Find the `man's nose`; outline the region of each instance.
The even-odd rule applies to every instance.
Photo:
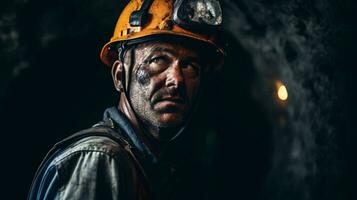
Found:
[[[172,86],[177,87],[181,86],[184,82],[184,79],[183,74],[181,68],[179,64],[179,61],[175,61],[169,68],[167,72],[166,82],[166,86],[168,87]]]

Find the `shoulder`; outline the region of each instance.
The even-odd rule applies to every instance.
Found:
[[[66,160],[71,159],[80,158],[85,156],[96,157],[103,157],[114,158],[119,156],[124,153],[124,147],[112,139],[108,137],[102,136],[90,136],[79,140],[70,145],[66,148],[58,155],[53,159],[52,164],[59,164],[66,161]]]
[[[51,193],[60,199],[72,199],[73,197],[76,199],[112,199],[119,194],[119,178],[122,182],[126,182],[123,174],[127,174],[127,169],[128,161],[122,146],[110,138],[103,136],[90,136],[79,140],[70,145],[60,153],[54,157],[47,169],[51,169],[55,170],[54,176],[51,177],[49,170],[42,178],[42,182],[45,188],[42,190],[44,194]],[[110,193],[106,192],[109,187],[112,192]],[[53,182],[56,184],[45,184]],[[90,192],[92,191],[96,191],[96,193]]]
[[[96,188],[98,181],[107,183],[110,185],[116,185],[120,177],[124,178],[124,174],[129,174],[131,163],[130,158],[122,146],[110,138],[103,136],[89,136],[91,137],[86,137],[72,144],[53,159],[50,165],[55,168],[58,176],[58,181],[62,188],[71,188],[71,185],[80,185],[86,187]]]
[[[52,150],[48,154],[44,160],[39,173],[35,179],[34,185],[31,190],[31,195],[39,196],[40,199],[57,199],[51,197],[61,197],[58,199],[66,199],[75,196],[79,199],[98,199],[87,195],[98,195],[105,198],[99,199],[112,199],[106,198],[109,194],[106,188],[111,188],[113,196],[119,193],[119,178],[123,184],[127,183],[130,174],[135,173],[133,169],[133,163],[130,156],[125,148],[125,144],[116,139],[116,137],[107,136],[103,130],[103,134],[97,134],[95,131],[101,130],[91,128],[76,133],[56,144]],[[89,191],[97,191],[100,193],[92,193]],[[42,198],[44,196],[47,198]]]

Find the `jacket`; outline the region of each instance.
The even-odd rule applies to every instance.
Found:
[[[169,164],[157,162],[158,160],[138,137],[133,130],[129,121],[117,108],[113,107],[106,110],[102,121],[90,128],[79,132],[63,140],[55,145],[45,158],[38,171],[32,184],[28,198],[29,200],[76,199],[82,199],[91,200],[98,199],[119,200],[172,199],[174,195],[173,189],[178,181],[175,175],[175,171]]]

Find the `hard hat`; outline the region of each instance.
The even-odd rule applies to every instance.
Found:
[[[217,33],[222,21],[222,11],[218,0],[131,0],[124,9],[118,19],[113,35],[108,43],[103,46],[100,56],[103,63],[110,67],[118,57],[117,44],[128,43],[134,44],[152,40],[165,36],[182,37],[199,41],[214,47],[218,54],[224,54],[224,50],[219,44],[217,37]]]

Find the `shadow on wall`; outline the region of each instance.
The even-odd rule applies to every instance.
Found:
[[[17,16],[13,24],[18,32],[17,48],[8,53],[14,57],[13,61],[5,63],[1,68],[8,68],[8,82],[0,87],[6,87],[6,95],[1,100],[1,109],[2,135],[4,143],[1,147],[4,153],[4,163],[1,167],[4,195],[12,198],[8,199],[25,199],[27,193],[34,174],[42,159],[51,146],[63,138],[78,130],[88,127],[95,123],[100,119],[105,108],[116,104],[117,95],[112,85],[110,73],[99,60],[100,47],[110,38],[113,27],[118,16],[118,12],[122,7],[122,2],[118,1],[54,1],[19,1],[7,10]],[[23,63],[23,67],[18,67],[18,63]]]
[[[214,91],[217,91],[219,97],[222,97],[221,104],[223,111],[220,120],[221,130],[217,139],[217,159],[215,164],[217,165],[217,185],[218,197],[230,198],[235,197],[235,199],[245,198],[250,199],[260,199],[262,194],[266,175],[270,166],[270,159],[271,153],[270,140],[272,128],[267,113],[261,103],[255,99],[253,89],[258,77],[253,65],[252,59],[252,55],[245,49],[241,45],[230,33],[226,33],[226,39],[228,43],[227,51],[228,53],[223,71],[223,79],[218,82]]]

